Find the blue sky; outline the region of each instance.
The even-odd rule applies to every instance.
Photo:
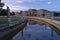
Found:
[[[5,6],[2,8],[6,9],[6,6],[9,6],[10,8],[10,10],[15,11],[23,10],[27,10],[31,8],[34,9],[44,9],[52,11],[60,11],[60,0],[3,0],[1,1],[5,3]]]

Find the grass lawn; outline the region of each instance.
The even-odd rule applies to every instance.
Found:
[[[54,20],[60,21],[60,18],[54,18]]]
[[[13,22],[20,20],[22,18],[16,17],[12,17],[11,20]]]
[[[5,17],[0,17],[0,24],[8,23],[7,22],[7,18]],[[14,22],[20,20],[22,18],[16,17],[11,17],[11,21]]]

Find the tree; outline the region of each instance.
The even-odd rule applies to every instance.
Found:
[[[15,15],[15,12],[12,12],[11,15]]]
[[[0,11],[0,16],[7,16],[8,14],[6,9],[2,9],[1,13]],[[10,15],[15,15],[15,13],[13,12],[11,13],[10,11]]]
[[[0,16],[7,16],[7,13],[5,9],[2,9],[1,13],[0,11]]]
[[[22,11],[21,10],[19,14],[22,14],[24,12]]]
[[[60,12],[53,12],[54,14],[54,16],[60,16]]]

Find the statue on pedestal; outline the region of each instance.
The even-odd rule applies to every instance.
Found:
[[[7,9],[8,17],[7,15],[8,21],[8,26],[11,26],[11,22],[10,11],[9,7],[7,5]]]

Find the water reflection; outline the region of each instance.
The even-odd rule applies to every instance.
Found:
[[[28,24],[31,25],[37,24],[37,21],[29,20],[28,19]]]
[[[23,37],[23,29],[21,32],[21,36]]]
[[[52,29],[51,31],[51,37],[53,37],[53,35],[54,31]]]
[[[60,40],[60,36],[47,25],[46,25],[43,23],[39,21],[39,22],[31,20],[28,20],[28,24],[27,25],[24,29],[25,30],[23,30],[16,35],[16,36],[11,39],[13,40]]]

